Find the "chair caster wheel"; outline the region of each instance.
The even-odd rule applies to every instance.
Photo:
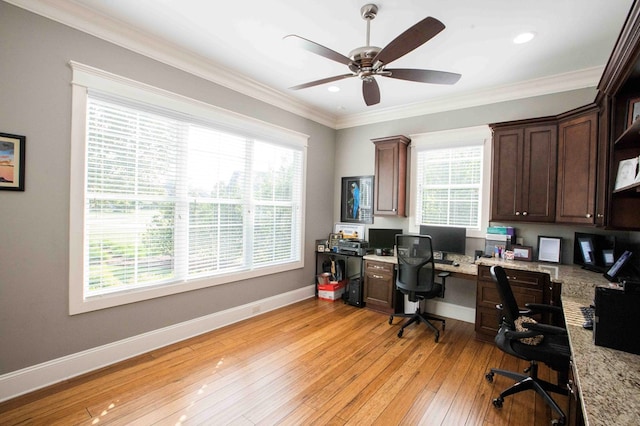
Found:
[[[485,375],[485,380],[486,378],[487,382],[491,383],[493,382],[494,374],[495,373],[491,372]]]
[[[565,420],[563,419],[553,419],[551,422],[552,425],[560,426],[564,426],[565,424]]]
[[[393,321],[393,316],[390,316],[388,322],[389,325],[391,325]]]
[[[397,334],[397,335],[400,339],[403,335],[403,331],[401,328]]]
[[[494,407],[498,408],[502,408],[504,399],[500,397],[493,399],[492,404],[493,402]]]

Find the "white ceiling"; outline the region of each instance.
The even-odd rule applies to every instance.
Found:
[[[282,38],[288,34],[296,34],[348,56],[352,49],[365,45],[366,23],[360,16],[360,9],[367,0],[240,0],[224,1],[184,0],[7,0],[12,3],[205,77],[224,85],[338,128],[357,122],[373,121],[451,108],[596,85],[631,6],[633,0],[448,0],[377,0],[378,16],[371,23],[371,45],[382,47],[425,16],[434,16],[446,25],[445,30],[420,47],[392,63],[393,68],[424,68],[460,73],[463,77],[454,86],[442,86],[377,77],[381,94],[381,103],[367,108],[362,98],[360,81],[355,77],[334,83],[341,89],[338,93],[328,92],[328,84],[292,92],[287,87],[348,72],[346,66],[295,47]],[[518,46],[511,41],[519,32],[532,31],[538,36],[529,43]]]

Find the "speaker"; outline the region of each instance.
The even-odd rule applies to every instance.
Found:
[[[363,307],[362,294],[362,283],[360,277],[356,277],[349,280],[347,284],[346,292],[344,294],[345,299],[344,300],[347,304],[358,307]]]

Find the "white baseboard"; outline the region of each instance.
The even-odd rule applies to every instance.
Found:
[[[471,308],[453,304],[434,300],[426,300],[426,311],[435,315],[441,316],[471,323],[475,323],[475,308]]]
[[[216,329],[308,298],[315,297],[315,286],[311,285],[296,290],[181,323],[73,354],[9,373],[0,376],[0,402],[10,399],[115,363]]]

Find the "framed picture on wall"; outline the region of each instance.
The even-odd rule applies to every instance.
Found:
[[[7,190],[24,191],[25,164],[25,136],[14,135],[10,134],[0,133],[0,190]]]
[[[370,224],[373,223],[373,186],[374,176],[358,176],[354,177],[342,177],[341,205],[341,222],[346,222]]]

